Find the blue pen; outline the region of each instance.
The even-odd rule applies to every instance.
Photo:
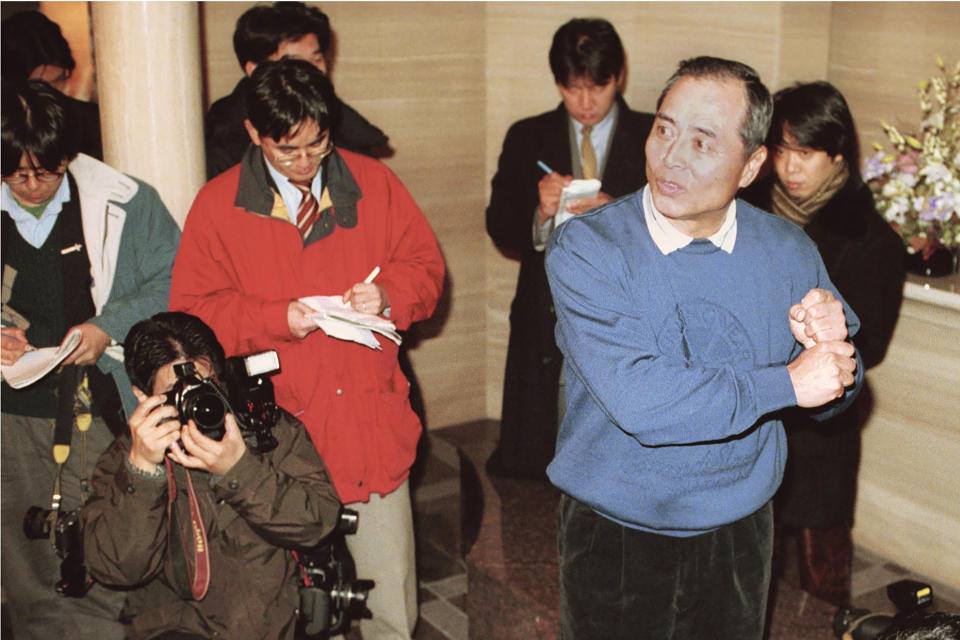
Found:
[[[548,174],[553,173],[553,170],[543,162],[539,160],[538,159],[537,164],[544,172]]]

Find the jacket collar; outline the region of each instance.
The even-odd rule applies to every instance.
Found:
[[[138,186],[135,180],[111,167],[95,159],[83,154],[79,154],[68,166],[69,171],[75,176],[81,201],[87,198],[87,194],[98,194],[107,201],[123,204],[129,202],[138,191]]]
[[[255,214],[269,216],[274,204],[274,194],[276,187],[264,164],[265,160],[258,146],[250,144],[241,161],[239,182],[234,205]],[[324,169],[327,173],[326,186],[330,196],[337,222],[341,226],[348,228],[355,226],[357,222],[357,202],[362,198],[362,191],[336,148],[327,158]]]

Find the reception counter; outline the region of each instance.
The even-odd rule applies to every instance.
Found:
[[[885,360],[866,375],[875,402],[863,432],[863,445],[853,537],[855,543],[946,585],[960,590],[960,276],[936,279],[908,276],[900,317]]]

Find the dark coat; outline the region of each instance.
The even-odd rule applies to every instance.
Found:
[[[904,277],[902,240],[878,214],[869,187],[849,181],[821,210],[804,229],[818,247],[830,278],[860,319],[862,327],[854,340],[867,370],[881,362],[892,337],[902,300]],[[775,500],[778,521],[786,525],[813,528],[827,528],[853,522],[860,451],[860,431],[872,406],[869,388],[866,384],[857,401],[840,415],[822,422],[813,421],[801,410],[793,411],[785,420],[788,442],[788,456],[784,480]],[[772,177],[747,191],[744,197],[762,208],[770,210]]]
[[[504,384],[500,440],[491,462],[491,469],[512,475],[545,477],[545,470],[554,453],[557,429],[557,396],[562,357],[555,344],[554,329],[556,320],[544,266],[544,253],[533,248],[532,229],[534,212],[539,203],[538,183],[544,174],[537,164],[538,159],[562,175],[571,175],[572,169],[567,112],[561,103],[558,109],[514,123],[507,133],[492,186],[491,200],[486,212],[486,230],[500,250],[520,259],[520,269],[515,297],[511,305],[510,320],[511,325]],[[612,136],[602,179],[602,191],[616,198],[637,190],[645,184],[645,143],[653,121],[653,115],[630,110],[623,98],[618,96],[619,112],[617,126]]]
[[[239,162],[251,142],[243,122],[247,118],[246,89],[249,79],[245,77],[239,81],[232,93],[214,102],[211,106],[205,121],[205,138],[207,178],[211,179]],[[382,131],[349,106],[340,101],[340,120],[332,129],[332,138],[335,145],[348,150],[376,157],[387,144],[388,138]]]

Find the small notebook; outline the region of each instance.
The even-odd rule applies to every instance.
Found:
[[[601,185],[600,181],[596,179],[575,179],[562,190],[561,197],[557,213],[554,219],[555,228],[573,216],[566,208],[568,202],[572,200],[586,198],[597,198]]]
[[[68,334],[59,347],[46,347],[24,353],[13,365],[0,367],[0,372],[3,378],[12,388],[19,389],[33,384],[56,367],[75,350],[82,340],[82,332],[77,329]]]
[[[342,302],[341,295],[332,296],[313,296],[299,299],[316,312],[310,316],[328,336],[339,339],[353,341],[374,349],[381,349],[380,343],[373,334],[378,332],[398,345],[402,342],[393,322],[381,317],[355,311],[350,305]]]

